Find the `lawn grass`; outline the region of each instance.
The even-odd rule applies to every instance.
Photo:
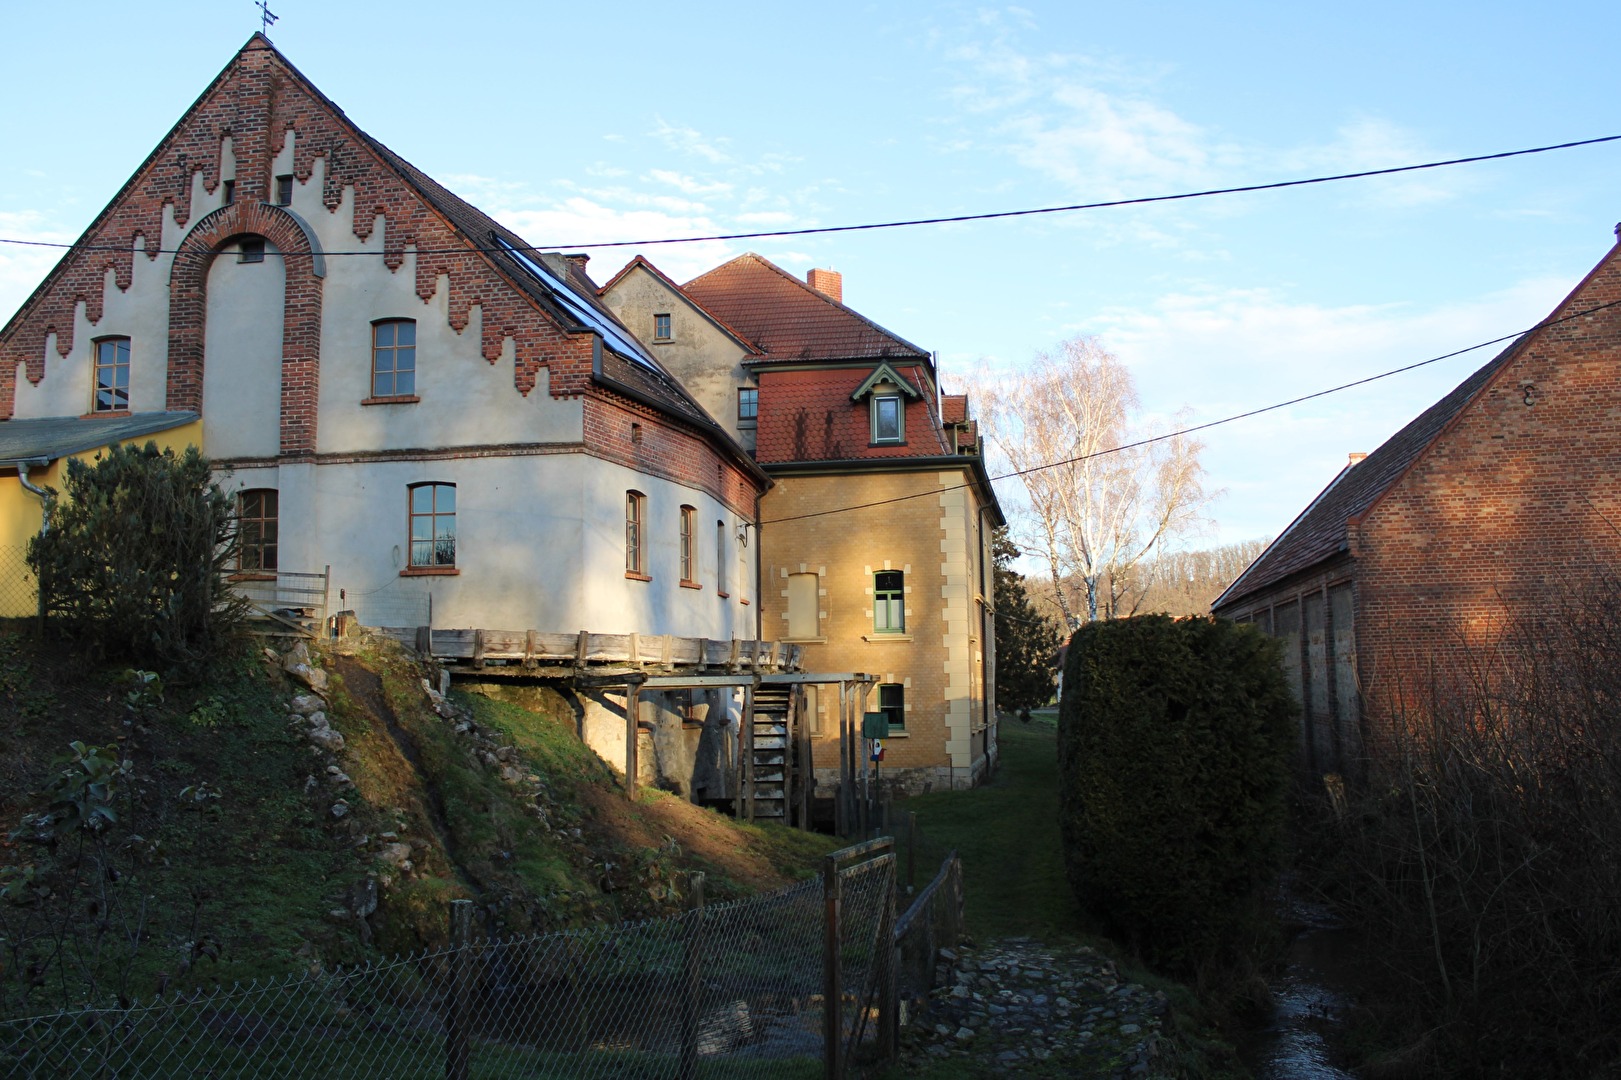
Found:
[[[922,887],[947,851],[957,850],[964,867],[966,920],[970,934],[979,941],[1012,936],[1029,936],[1052,942],[1091,942],[1093,934],[1066,880],[1058,824],[1056,737],[1055,712],[1034,712],[1029,723],[1005,717],[1000,724],[1000,764],[992,782],[972,791],[931,793],[895,803],[895,811],[917,813],[919,835],[917,876]]]

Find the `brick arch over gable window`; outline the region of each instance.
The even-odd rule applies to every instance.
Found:
[[[182,241],[171,270],[167,400],[168,410],[204,411],[202,398],[207,274],[214,259],[227,244],[244,233],[263,237],[276,247],[285,261],[285,280],[280,451],[283,456],[303,456],[315,452],[324,259],[313,233],[301,219],[284,208],[256,202],[237,202],[200,218]]]

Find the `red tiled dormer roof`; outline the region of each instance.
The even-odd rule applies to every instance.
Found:
[[[721,321],[761,348],[765,361],[810,361],[860,359],[920,359],[934,374],[928,352],[890,332],[841,303],[826,296],[757,254],[744,254],[684,284],[682,291]]]
[[[941,402],[941,409],[942,421],[947,424],[959,423],[967,421],[967,395],[949,395],[942,395]]]

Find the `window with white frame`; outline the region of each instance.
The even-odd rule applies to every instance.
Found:
[[[904,441],[904,423],[903,400],[899,393],[893,394],[875,394],[871,399],[871,440],[873,444],[892,443],[900,443]]]

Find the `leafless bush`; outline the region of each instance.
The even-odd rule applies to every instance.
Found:
[[[1406,1047],[1384,1057],[1385,1074],[1597,1076],[1621,1068],[1621,757],[1621,582],[1609,581],[1549,607],[1539,617],[1515,619],[1489,644],[1460,649],[1461,660],[1403,684],[1388,715],[1389,733],[1362,786],[1333,812],[1327,799],[1320,828],[1334,832],[1319,879],[1335,904],[1368,933],[1371,954],[1389,968],[1368,1003],[1386,1044]]]

